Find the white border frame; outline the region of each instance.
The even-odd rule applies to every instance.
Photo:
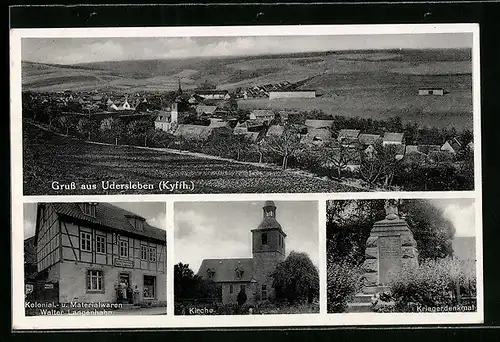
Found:
[[[12,252],[12,317],[13,329],[79,329],[146,328],[198,328],[263,327],[347,326],[467,324],[484,322],[483,263],[482,236],[482,197],[481,166],[479,24],[407,24],[401,25],[328,25],[196,27],[100,28],[31,29],[12,29],[10,33],[11,109],[11,148]],[[21,38],[132,37],[206,37],[223,36],[346,35],[421,34],[426,33],[472,33],[473,120],[475,181],[475,191],[427,192],[405,192],[306,194],[236,194],[214,195],[157,195],[23,196],[22,152],[21,87]],[[320,227],[319,232],[320,250],[326,252],[324,227],[326,221],[325,200],[396,198],[475,198],[477,274],[477,312],[453,313],[393,313],[389,314],[373,313],[356,313],[326,314],[326,253],[320,254],[320,313],[295,315],[254,315],[250,320],[248,316],[173,316],[173,272],[167,272],[167,316],[83,316],[79,317],[63,316],[28,317],[24,316],[23,227],[23,204],[44,201],[74,202],[81,201],[106,202],[165,201],[167,210],[167,270],[173,270],[173,201],[223,201],[264,200],[271,197],[277,200],[318,200],[319,220]]]

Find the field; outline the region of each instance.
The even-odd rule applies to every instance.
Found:
[[[276,169],[235,163],[223,160],[216,160],[151,150],[128,147],[91,144],[55,135],[24,122],[23,143],[23,177],[24,195],[115,194],[204,193],[305,193],[357,191],[356,189],[331,181],[310,177]],[[149,183],[154,186],[154,190],[104,190],[100,187],[101,181],[114,181],[121,184],[131,182]],[[160,181],[180,181],[193,182],[194,190],[175,189],[162,192],[157,188]],[[51,185],[54,180],[65,185],[75,181],[76,189],[64,190],[54,190]],[[98,188],[89,190],[81,189],[81,185],[90,185],[95,183]]]

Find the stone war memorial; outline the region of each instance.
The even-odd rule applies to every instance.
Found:
[[[387,291],[389,282],[404,268],[418,267],[418,252],[416,242],[406,220],[398,214],[397,200],[387,200],[385,205],[386,217],[382,220],[374,223],[366,244],[365,255],[365,260],[362,267],[364,273],[362,290],[355,297],[353,303],[349,303],[349,312],[368,312],[372,311],[371,306],[372,297],[376,294]]]

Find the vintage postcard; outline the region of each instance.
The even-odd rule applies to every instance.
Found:
[[[349,25],[32,29],[11,29],[11,136],[13,329],[114,329],[258,328],[454,324],[476,324],[484,322],[479,53],[479,27],[475,24]]]

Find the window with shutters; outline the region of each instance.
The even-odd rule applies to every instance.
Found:
[[[120,240],[119,245],[119,256],[122,257],[128,257],[128,241],[122,240]]]
[[[82,251],[86,251],[91,252],[92,250],[92,234],[91,234],[87,232],[80,232],[80,247]]]
[[[103,271],[99,270],[87,270],[87,291],[92,292],[104,292],[104,290]]]

